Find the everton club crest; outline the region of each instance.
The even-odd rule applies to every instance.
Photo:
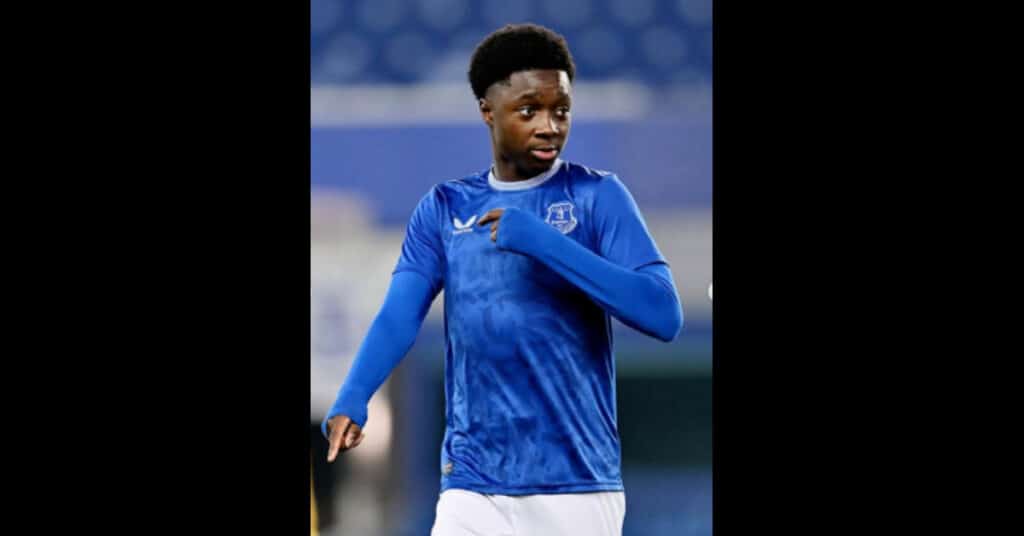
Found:
[[[578,222],[574,214],[574,206],[570,201],[555,202],[547,207],[547,215],[545,221],[557,229],[564,234],[568,234],[576,227]]]

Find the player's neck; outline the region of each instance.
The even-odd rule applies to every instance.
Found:
[[[499,158],[495,158],[495,162],[492,168],[495,179],[501,182],[513,182],[526,181],[540,176],[550,171],[556,161],[552,161],[553,164],[542,170],[530,174],[517,168],[512,162]]]
[[[492,188],[496,190],[522,190],[531,189],[543,184],[556,175],[561,167],[561,160],[556,158],[550,167],[546,170],[530,177],[520,178],[516,180],[501,180],[499,176],[500,171],[494,165],[488,173],[487,181]]]

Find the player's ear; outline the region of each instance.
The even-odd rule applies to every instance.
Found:
[[[489,126],[493,126],[493,112],[490,104],[486,98],[481,98],[478,103],[481,116],[484,122]]]

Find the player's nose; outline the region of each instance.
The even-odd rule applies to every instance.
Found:
[[[562,129],[556,124],[545,121],[535,130],[534,135],[538,138],[542,139],[546,141],[551,141],[560,138],[562,135]]]
[[[560,136],[562,129],[553,114],[542,114],[538,119],[538,124],[536,128],[536,134],[540,137]]]
[[[547,131],[556,136],[561,134],[561,128],[558,121],[557,122],[553,116],[549,116],[549,118],[544,121],[545,126]]]

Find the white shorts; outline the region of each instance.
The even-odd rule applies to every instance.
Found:
[[[435,521],[430,536],[578,536],[621,536],[625,512],[625,497],[622,491],[513,496],[484,494],[458,489],[448,489],[441,494],[437,504]]]

